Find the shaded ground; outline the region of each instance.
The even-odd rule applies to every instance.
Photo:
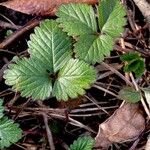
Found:
[[[122,101],[118,100],[115,96],[110,95],[105,92],[93,87],[89,90],[88,90],[86,95],[75,100],[70,101],[66,103],[64,102],[57,102],[54,98],[46,100],[42,102],[33,101],[33,100],[20,97],[19,93],[14,93],[9,87],[5,85],[2,77],[3,71],[11,59],[16,55],[20,57],[24,56],[28,56],[27,50],[27,40],[29,40],[29,36],[33,29],[29,30],[25,30],[27,31],[15,40],[6,48],[0,51],[0,97],[5,99],[5,110],[7,115],[11,118],[15,119],[20,125],[23,131],[23,138],[16,144],[7,149],[17,150],[16,149],[21,150],[25,149],[30,150],[32,149],[39,150],[49,149],[49,145],[47,140],[45,127],[45,123],[43,120],[43,112],[49,116],[49,125],[52,131],[56,149],[61,150],[65,149],[80,135],[90,135],[93,137],[95,137],[98,130],[98,125],[107,119],[120,105]],[[139,79],[138,84],[143,87],[150,86],[149,80],[150,76],[148,68],[150,68],[150,56],[149,37],[149,33],[148,26],[143,17],[141,13],[135,5],[130,0],[127,4],[128,16],[128,23],[125,28],[125,32],[122,37],[122,39],[117,42],[111,57],[106,59],[105,62],[113,68],[117,70],[121,70],[121,74],[123,72],[121,68],[122,66],[119,56],[124,52],[129,51],[136,51],[140,52],[145,60],[147,70],[143,76]],[[116,75],[106,68],[102,67],[102,65],[97,64],[96,66],[99,73],[99,80],[97,81],[97,85],[105,89],[110,90],[117,94],[120,89],[127,84],[117,75]],[[40,20],[42,18],[37,18],[9,10],[3,7],[0,7],[0,20],[6,22],[5,17],[12,21],[15,25],[20,26],[24,26],[30,21],[29,27],[36,20]],[[109,149],[120,150],[125,150],[129,149],[132,150],[132,147],[136,147],[137,150],[142,150],[145,145],[147,141],[147,137],[150,131],[150,125],[148,119],[146,123],[146,128],[142,135],[135,141],[121,144],[115,144]],[[0,40],[2,41],[8,38],[6,34],[10,28],[13,28],[13,26],[10,22],[10,26],[8,29],[5,24],[0,27]],[[68,117],[73,119],[69,121]],[[13,32],[17,29],[12,29]],[[141,105],[141,111],[143,108]],[[38,21],[36,22],[38,25]],[[145,116],[146,119],[146,113]]]

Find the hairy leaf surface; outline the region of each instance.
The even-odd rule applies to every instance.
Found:
[[[5,148],[3,147],[8,147],[12,144],[16,142],[22,137],[22,133],[21,129],[20,129],[18,124],[15,123],[11,120],[6,117],[4,117],[0,119],[0,149]]]
[[[82,61],[71,59],[67,64],[67,65],[63,67],[60,71],[58,75],[58,79],[56,81],[54,85],[53,91],[53,95],[59,100],[64,99],[62,100],[67,100],[69,97],[74,98],[75,98],[79,95],[81,95],[85,94],[85,90],[83,89],[87,89],[90,88],[90,84],[91,84],[95,81],[96,77],[96,73],[94,69],[83,61]]]
[[[71,39],[59,28],[57,23],[53,20],[46,20],[40,24],[40,26],[35,28],[35,33],[30,36],[31,40],[28,42],[29,48],[29,50],[28,50],[31,55],[31,57],[33,57],[37,59],[43,63],[48,70],[52,72],[57,72],[71,57]]]
[[[97,31],[96,22],[94,11],[92,7],[86,4],[76,4],[70,3],[72,4],[68,4],[60,6],[59,10],[56,15],[59,17],[57,20],[60,23],[64,30],[65,31],[70,35],[73,36],[79,36],[79,35],[95,33]]]
[[[120,0],[102,0],[99,5],[98,9],[99,13],[99,26],[101,30],[101,33],[110,35],[110,36],[114,38],[120,36],[120,35],[124,30],[123,26],[124,27],[126,23],[126,21],[125,17],[126,13],[125,9],[121,3]]]
[[[28,59],[24,58],[20,60],[19,60],[14,64],[9,65],[9,69],[5,71],[4,79],[5,77],[6,81],[5,81],[7,85],[13,86],[13,89],[17,91],[20,91],[22,96],[25,97],[30,97],[30,96],[34,99],[41,99],[43,100],[47,98],[51,95],[52,87],[51,79],[50,79],[49,75],[44,67],[41,63],[36,60],[32,58]]]
[[[93,35],[87,36],[89,35],[82,35],[84,36],[80,36],[78,42],[74,45],[75,47],[76,57],[80,59],[87,61],[85,62],[93,63],[93,64],[97,62],[101,62],[105,57],[110,55],[111,50],[113,50],[113,46],[114,44],[113,39],[109,36],[103,35],[99,36]]]
[[[57,20],[60,24],[64,31],[66,31],[69,35],[74,36],[78,36],[74,38],[78,41],[74,44],[75,57],[84,60],[89,63],[94,63],[103,61],[105,57],[109,56],[111,51],[112,50],[115,43],[115,38],[119,37],[123,31],[123,28],[126,23],[126,19],[125,16],[126,14],[125,9],[119,0],[103,0],[99,2],[98,11],[98,22],[96,22],[96,18],[92,7],[85,4],[72,4],[62,5],[58,11],[57,16],[59,17]],[[98,30],[97,25],[98,24],[100,31]]]

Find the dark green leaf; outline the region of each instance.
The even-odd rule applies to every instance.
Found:
[[[121,56],[120,59],[123,61],[128,61],[126,62],[132,61],[136,59],[140,59],[141,58],[139,54],[140,53],[133,52],[129,52],[131,53],[126,53]]]

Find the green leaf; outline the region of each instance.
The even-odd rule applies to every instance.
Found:
[[[141,58],[139,54],[139,53],[134,52],[131,52],[123,54],[120,58],[122,61],[128,61],[126,62],[132,61],[136,59],[136,60]]]
[[[142,76],[143,72],[144,74],[145,66],[144,59],[141,58],[139,54],[134,52],[129,52],[131,53],[127,53],[123,55],[122,55],[120,59],[123,61],[127,62],[127,63],[124,67],[124,71],[127,72],[134,72],[136,77],[138,77]]]
[[[80,59],[85,60],[86,62],[94,64],[94,63],[103,61],[105,57],[110,55],[111,50],[113,50],[113,46],[114,44],[113,40],[110,36],[106,35],[96,36],[97,35],[93,35],[87,36],[89,35],[82,35],[84,36],[80,36],[77,43],[74,44],[75,48],[74,50],[76,54],[76,57]]]
[[[90,88],[90,84],[91,84],[95,81],[96,77],[96,73],[93,67],[89,66],[88,64],[83,61],[82,61],[71,59],[60,71],[58,75],[58,77],[54,85],[53,92],[53,96],[57,96],[55,97],[59,100],[63,99],[64,100],[68,100],[69,96],[71,98],[75,98],[79,95],[81,95],[85,94],[85,90],[83,89],[87,89]]]
[[[92,150],[92,149],[94,145],[94,139],[90,137],[80,137],[75,141],[74,141],[72,145],[71,145],[69,150]]]
[[[92,7],[92,6],[85,4],[74,4],[73,3],[69,4],[61,5],[57,13],[56,14],[59,18],[56,20],[60,23],[64,30],[65,31],[69,34],[67,35],[75,36],[87,34],[91,34],[96,32],[97,30],[96,24],[96,20],[93,8]]]
[[[3,111],[4,113],[3,101],[4,100],[0,99],[0,119],[4,116]]]
[[[145,64],[143,60],[138,60],[138,64],[137,69],[133,72],[135,72],[135,75],[137,78],[142,76],[145,70]]]
[[[98,22],[101,29],[101,30],[100,34],[96,26],[96,19],[92,6],[90,6],[86,4],[70,4],[62,5],[59,9],[57,15],[59,17],[57,20],[60,24],[64,31],[66,31],[69,35],[74,36],[78,36],[77,41],[74,46],[74,49],[76,58],[82,59],[83,60],[89,63],[94,63],[103,61],[105,57],[109,56],[111,51],[112,50],[115,43],[115,39],[114,38],[118,37],[123,31],[123,27],[126,23],[126,17],[125,19],[126,12],[123,6],[119,1],[120,0],[104,0],[100,2],[99,11],[99,22]]]
[[[126,13],[125,7],[121,4],[120,0],[104,0],[100,1],[98,9],[99,13],[99,26],[101,30],[101,33],[110,35],[110,36],[114,38],[120,36],[120,35],[124,30],[124,28],[122,28],[126,25],[126,21],[125,17]]]
[[[32,39],[28,42],[29,48],[29,50],[28,50],[31,56],[32,57],[38,59],[44,64],[48,71],[49,70],[51,72],[56,73],[64,64],[70,60],[72,52],[71,51],[72,43],[70,38],[59,28],[57,23],[53,20],[44,20],[40,25],[40,26],[35,28],[35,33],[33,34],[31,34],[30,39]]]
[[[13,86],[13,89],[17,91],[20,91],[22,96],[25,97],[30,97],[30,96],[34,99],[39,99],[43,100],[51,96],[52,86],[51,80],[48,73],[47,72],[45,66],[40,63],[36,60],[32,58],[28,59],[24,58],[19,60],[14,64],[9,65],[9,69],[6,70],[4,74],[4,78],[6,79],[5,83],[8,85]]]
[[[138,103],[136,102],[140,101],[141,95],[140,97],[140,92],[136,91],[134,88],[130,87],[124,87],[121,91],[120,89],[119,95],[122,99],[128,102],[133,103]]]
[[[131,61],[124,67],[124,71],[126,72],[130,72],[134,71],[134,73],[136,69],[137,70],[139,65],[139,61],[140,60],[136,59]]]
[[[30,97],[35,100],[43,100],[50,97],[51,95],[56,96],[57,99],[61,100],[66,100],[70,97],[71,98],[75,98],[79,95],[83,95],[86,91],[83,89],[88,89],[93,82],[95,81],[96,77],[96,73],[94,69],[84,62],[82,61],[71,59],[71,41],[69,37],[59,29],[57,24],[55,21],[47,20],[42,22],[40,26],[35,29],[35,34],[31,34],[31,41],[28,42],[29,48],[30,58],[26,58],[18,59],[8,66],[8,69],[4,73],[4,78],[6,79],[5,84],[12,86],[15,91],[19,91],[23,97]]]
[[[18,124],[15,123],[11,120],[6,117],[4,117],[0,119],[0,147],[1,149],[5,147],[9,147],[11,144],[16,143],[20,138],[21,140],[22,134],[22,133],[21,129],[20,129]]]

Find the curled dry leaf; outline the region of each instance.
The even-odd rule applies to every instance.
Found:
[[[96,141],[95,147],[107,148],[113,143],[118,142],[116,143],[121,143],[134,140],[139,136],[144,129],[145,127],[145,120],[143,116],[139,110],[139,108],[138,104],[133,104],[125,103],[122,107],[117,110],[111,117],[99,126],[99,131],[95,139]]]
[[[11,0],[1,3],[0,4],[1,5],[14,10],[17,11],[27,14],[33,15],[32,14],[43,16],[50,16],[54,15],[57,9],[61,4],[68,3],[83,3],[94,4],[99,0]]]

